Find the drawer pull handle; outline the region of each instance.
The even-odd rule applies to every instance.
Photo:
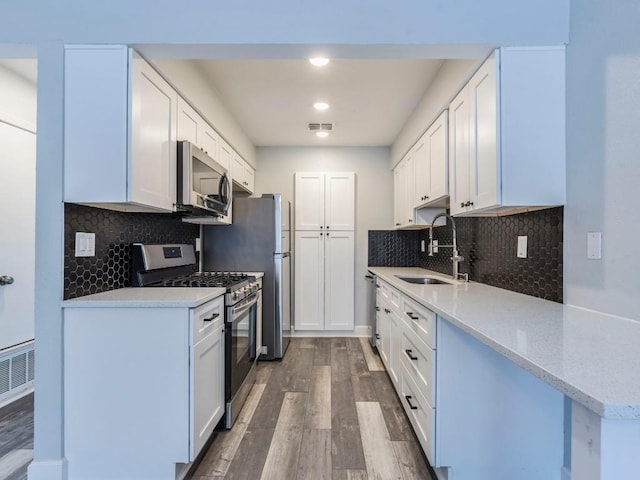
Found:
[[[380,335],[378,334],[375,335],[376,339],[380,339]]]
[[[418,407],[413,405],[411,402],[412,395],[405,395],[405,398],[411,410],[415,410],[419,408]]]
[[[220,316],[220,314],[218,313],[216,313],[211,316],[203,319],[203,322],[209,322],[213,320],[214,320]]]
[[[418,359],[418,357],[412,355],[412,350],[410,349],[405,349],[405,352],[409,358],[413,361],[419,360]]]
[[[413,312],[405,312],[408,317],[413,320],[419,320],[419,316],[414,315]]]
[[[380,311],[380,307],[378,306],[376,306],[375,309],[376,311]]]

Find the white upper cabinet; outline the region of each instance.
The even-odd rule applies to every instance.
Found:
[[[324,194],[325,188],[324,173],[308,172],[301,173],[299,171],[295,176],[295,230],[317,230],[324,229]]]
[[[204,121],[200,116],[183,98],[179,96],[178,101],[177,137],[177,141],[188,141],[201,148],[201,142],[200,133],[202,128],[201,125]]]
[[[449,106],[449,154],[451,213],[455,215],[492,215],[562,205],[565,201],[565,52],[563,47],[530,48],[503,48],[496,52],[483,64]]]
[[[296,172],[295,177],[295,230],[337,230],[350,231],[355,229],[355,174],[351,172],[332,172],[326,173],[308,172]]]
[[[255,175],[254,170],[238,153],[232,150],[231,157],[231,175],[233,182],[234,190],[241,191],[249,193],[253,193],[254,189],[254,179]]]
[[[219,162],[219,151],[220,137],[217,133],[196,111],[183,97],[178,96],[177,141],[189,141],[201,149],[208,155],[215,160]]]
[[[414,176],[415,181],[413,207],[444,205],[448,202],[449,188],[448,176],[447,135],[447,111],[445,110],[427,130],[413,148]]]
[[[334,230],[353,231],[355,227],[355,174],[352,172],[341,172],[337,173],[325,173],[325,180],[324,219],[326,229]]]
[[[64,184],[64,201],[89,204],[120,211],[161,212],[173,211],[176,198],[177,113],[178,96],[176,91],[148,64],[132,50],[124,46],[74,46],[65,48]]]
[[[219,161],[228,171],[232,172],[232,166],[233,150],[230,146],[224,139],[220,138],[219,141]]]
[[[220,143],[220,137],[216,131],[205,122],[204,122],[202,126],[201,137],[201,146],[200,148],[206,153],[220,163],[220,155],[219,151]]]
[[[427,143],[420,142],[414,146],[394,169],[394,225],[396,229],[400,229],[423,228],[431,223],[436,214],[444,212],[444,208],[421,208],[417,209],[415,206],[416,170],[416,149],[421,156],[424,148],[428,148]],[[438,225],[444,220],[440,219]]]

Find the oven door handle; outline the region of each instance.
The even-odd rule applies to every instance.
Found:
[[[232,307],[232,312],[231,312],[234,317],[238,316],[242,314],[248,310],[254,305],[258,302],[258,297],[257,293],[252,296],[254,298],[248,297],[248,298],[252,299],[248,302],[236,307],[236,306]]]

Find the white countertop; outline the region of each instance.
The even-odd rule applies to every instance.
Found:
[[[62,304],[63,308],[99,308],[103,307],[112,308],[141,307],[151,308],[158,307],[193,308],[225,294],[226,288],[198,287],[133,287],[113,290],[63,301]]]
[[[464,331],[604,418],[640,419],[640,322],[569,306],[473,282],[455,285],[416,285],[394,278],[396,274],[431,274],[444,278],[448,276],[415,267],[369,267],[370,271],[405,294],[439,314]]]

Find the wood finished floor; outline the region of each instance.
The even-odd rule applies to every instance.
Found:
[[[33,408],[34,397],[32,393],[0,409],[0,480],[27,480],[27,468],[33,456]]]
[[[376,352],[371,349],[367,339],[349,338],[297,338],[292,341],[282,362],[259,362],[257,382],[232,430],[218,433],[192,477],[193,480],[234,479],[315,480],[431,479],[427,464],[393,387]]]

